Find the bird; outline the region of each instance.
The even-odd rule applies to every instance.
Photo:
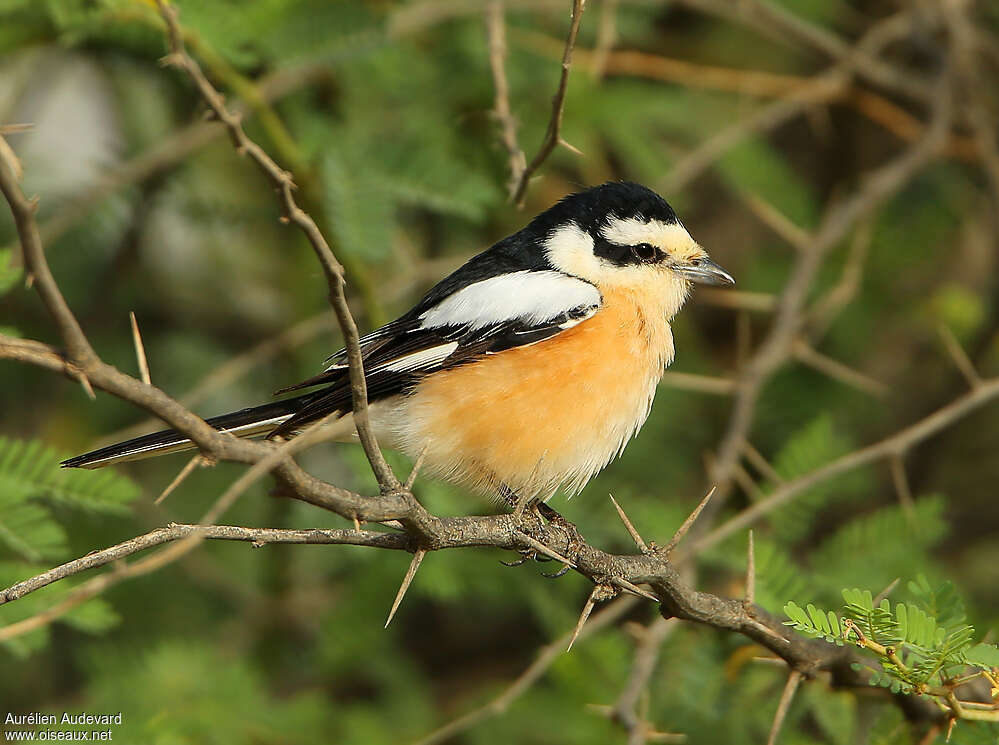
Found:
[[[621,453],[649,416],[658,382],[675,355],[671,323],[696,284],[730,286],[736,282],[691,236],[666,200],[654,191],[637,183],[614,181],[572,193],[532,219],[525,227],[481,252],[430,289],[410,311],[360,338],[371,425],[379,442],[424,460],[424,468],[438,477],[515,504],[528,499],[546,501],[561,489],[569,498]],[[356,440],[347,354],[340,349],[318,375],[276,392],[296,396],[206,419],[211,426],[240,437],[288,438],[326,417],[331,439]],[[181,433],[167,429],[64,460],[62,466],[91,469],[197,447]]]

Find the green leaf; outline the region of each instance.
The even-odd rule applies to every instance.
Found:
[[[58,558],[65,554],[67,542],[65,533],[43,506],[26,501],[28,495],[15,487],[8,490],[4,488],[4,480],[0,477],[0,544],[24,560],[34,562],[50,558]]]
[[[104,514],[128,514],[128,504],[139,495],[140,489],[134,482],[110,470],[93,471],[78,469],[63,469],[58,466],[64,455],[36,441],[21,441],[0,437],[0,493],[8,498],[21,502],[30,497],[44,497],[58,503]]]
[[[815,628],[828,635],[831,631],[828,620],[825,613],[814,606],[813,604],[809,603],[806,608]]]
[[[773,459],[773,466],[782,479],[790,480],[810,472],[849,451],[851,443],[834,430],[832,419],[827,415],[821,415],[790,436],[784,446]],[[820,508],[843,493],[834,482],[828,482],[808,490],[771,515],[770,519],[778,535],[785,541],[794,541],[806,534]],[[770,484],[767,490],[772,490],[776,485]]]
[[[964,656],[968,663],[983,668],[999,668],[999,646],[985,643],[979,643],[966,652]]]
[[[42,588],[0,607],[0,627],[9,626],[35,616],[55,606],[81,582],[86,581],[81,578],[70,578]],[[92,598],[55,619],[55,623],[63,623],[90,634],[101,634],[119,623],[119,616],[104,598]],[[23,658],[47,647],[50,637],[50,626],[44,625],[3,641],[0,645],[16,656]],[[20,562],[0,561],[0,588],[8,587],[44,571],[49,567],[43,565]]]
[[[802,608],[792,601],[788,601],[784,607],[784,611],[794,624],[807,628],[811,628],[812,624],[808,614]]]
[[[395,218],[393,212],[393,200],[387,196],[383,188],[370,178],[370,171],[350,158],[345,148],[329,146],[323,155],[321,169],[324,188],[326,209],[337,241],[348,253],[369,258],[383,258],[390,253]]]
[[[67,612],[60,620],[75,628],[93,634],[100,634],[117,625],[121,619],[119,615],[106,600],[99,598],[94,598]]]

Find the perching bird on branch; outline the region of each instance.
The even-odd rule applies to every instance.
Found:
[[[730,285],[735,282],[689,235],[667,202],[651,190],[633,183],[608,183],[565,198],[518,231],[476,256],[431,289],[411,311],[360,339],[373,428],[379,441],[414,456],[425,452],[425,466],[441,477],[463,482],[490,493],[547,499],[560,487],[572,495],[621,452],[648,417],[658,382],[675,355],[670,323],[696,283]],[[352,401],[346,353],[340,350],[321,374],[278,392],[312,389],[295,397],[208,419],[210,425],[239,436],[289,437],[330,414],[340,414],[331,426],[340,440],[356,437],[351,415]],[[181,434],[165,430],[65,460],[63,466],[93,468],[196,447]]]

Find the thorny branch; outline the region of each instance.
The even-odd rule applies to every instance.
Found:
[[[229,111],[222,96],[207,79],[197,62],[186,51],[183,34],[178,21],[176,9],[165,0],[157,0],[157,5],[166,24],[171,52],[165,59],[166,63],[183,70],[189,75],[207,105],[226,128],[237,151],[250,157],[279,192],[287,220],[293,223],[306,235],[324,271],[329,288],[329,299],[343,334],[347,352],[352,392],[353,419],[361,442],[379,484],[384,492],[398,489],[400,485],[385,460],[378,446],[369,421],[367,394],[357,327],[346,301],[343,268],[336,259],[326,239],[310,215],[300,208],[294,197],[295,186],[292,175],[283,169],[256,143],[247,136],[242,126],[241,117]]]
[[[185,50],[175,11],[162,0],[157,1],[170,35],[171,53],[166,60],[188,74],[241,153],[249,155],[277,189],[288,219],[306,233],[326,273],[331,299],[349,349],[358,428],[383,493],[364,496],[317,480],[296,465],[292,452],[309,444],[306,438],[281,445],[242,441],[212,430],[198,417],[154,386],[124,374],[100,361],[62,296],[46,262],[32,202],[21,192],[12,151],[0,146],[0,186],[14,216],[28,272],[62,336],[65,351],[34,341],[0,336],[0,358],[16,360],[62,374],[142,407],[191,437],[208,457],[253,465],[214,505],[201,524],[166,526],[64,564],[0,591],[0,606],[65,578],[110,564],[113,568],[75,588],[44,613],[0,629],[0,641],[40,627],[120,580],[145,574],[175,559],[203,540],[237,540],[260,546],[275,543],[356,545],[406,551],[420,558],[428,551],[484,545],[508,550],[536,549],[558,557],[574,537],[565,521],[524,521],[509,515],[439,518],[426,512],[388,470],[364,419],[366,402],[356,328],[346,304],[342,269],[312,219],[296,205],[293,178],[244,134],[240,116],[227,110],[223,99]],[[921,137],[912,148],[871,175],[854,195],[832,206],[814,234],[798,235],[799,255],[790,281],[778,298],[771,332],[733,382],[720,378],[725,393],[735,392],[733,416],[717,457],[715,476],[726,487],[745,452],[754,452],[747,438],[760,388],[773,373],[800,352],[800,333],[810,314],[805,298],[826,253],[849,233],[855,224],[898,190],[951,142],[952,96],[946,72],[935,89],[879,59],[878,50],[909,25],[901,13],[853,46],[761,0],[743,4],[738,12],[715,0],[687,0],[689,4],[765,27],[769,23],[836,60],[832,70],[789,92],[748,124],[742,123],[695,154],[700,168],[747,131],[762,131],[798,114],[811,103],[840,96],[852,72],[920,102],[934,102],[931,125],[916,130]],[[583,541],[572,567],[600,587],[627,588],[659,598],[662,618],[688,620],[745,635],[785,661],[789,668],[788,701],[800,679],[824,673],[841,686],[866,686],[863,676],[852,669],[853,652],[790,634],[779,620],[751,602],[699,592],[677,572],[676,564],[752,524],[817,483],[884,458],[898,463],[908,449],[999,397],[999,379],[984,379],[974,374],[972,391],[904,430],[795,479],[777,484],[769,496],[672,556],[651,542],[637,555],[611,555]],[[291,496],[355,521],[355,529],[302,531],[215,525],[216,518],[251,482],[271,471]],[[672,622],[661,620],[648,629],[629,683],[613,711],[638,743],[649,731],[634,707],[654,668],[660,641]],[[542,675],[572,636],[568,634],[544,649],[535,664],[495,701],[438,730],[424,742],[439,742],[502,710]],[[521,201],[530,176],[560,142],[560,128],[572,53],[585,0],[574,0],[572,21],[563,56],[562,74],[544,144],[520,175],[514,201]],[[502,47],[496,44],[495,14],[490,22],[491,57],[497,87],[496,112],[503,126],[504,143],[516,145],[508,99],[501,109]],[[580,639],[619,618],[638,598],[618,598],[577,629]],[[901,704],[909,716],[938,722],[961,712],[923,706],[919,699],[908,698]],[[994,167],[994,143],[983,142],[981,116],[972,119],[978,154]],[[952,14],[947,20],[956,43],[965,43],[966,19]],[[360,521],[390,523],[394,530],[361,530]],[[127,563],[129,556],[170,543],[175,544],[142,559]],[[959,69],[969,81],[976,74],[965,56]],[[490,7],[502,22],[500,3]]]

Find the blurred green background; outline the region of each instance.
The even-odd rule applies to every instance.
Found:
[[[860,83],[895,107],[886,119],[856,94],[817,104],[761,135],[745,131],[697,168],[689,153],[775,100],[742,87],[747,70],[803,79],[827,69],[830,60],[786,33],[753,24],[715,4],[589,0],[565,107],[564,138],[583,154],[559,148],[541,169],[522,212],[506,202],[507,158],[498,138],[483,3],[430,1],[215,0],[179,3],[190,48],[231,101],[247,106],[247,131],[297,177],[301,194],[348,267],[352,306],[363,331],[402,313],[433,282],[575,188],[623,177],[662,191],[692,233],[763,307],[782,290],[796,252],[761,216],[760,199],[803,230],[815,229],[829,200],[847,196],[868,171],[908,146],[899,121],[926,121],[926,105]],[[0,712],[123,711],[115,743],[408,743],[487,701],[509,685],[544,645],[571,629],[591,586],[576,574],[552,582],[533,565],[504,569],[495,550],[450,551],[428,556],[392,626],[381,628],[410,556],[357,548],[216,543],[153,575],[123,583],[54,625],[0,644]],[[127,372],[136,368],[128,315],[134,310],[143,333],[153,382],[207,416],[263,401],[277,388],[313,374],[339,343],[317,262],[299,232],[279,223],[277,201],[263,178],[206,119],[189,81],[158,63],[165,50],[161,23],[149,3],[118,0],[0,0],[0,122],[34,125],[7,138],[25,165],[24,190],[42,197],[39,217],[53,271],[100,355]],[[829,254],[810,297],[818,299],[840,283],[847,265],[859,270],[853,294],[816,337],[817,348],[885,387],[865,391],[798,363],[784,367],[763,390],[750,439],[784,478],[798,475],[923,417],[967,389],[942,345],[939,328],[950,329],[983,375],[999,373],[999,297],[996,206],[967,129],[959,120],[950,148]],[[882,588],[897,577],[955,581],[979,630],[999,629],[999,409],[992,404],[962,420],[907,455],[915,511],[904,515],[884,463],[827,482],[757,528],[758,601],[776,613],[788,599],[837,604],[841,587]],[[151,503],[187,460],[178,456],[125,466],[69,496],[52,489],[28,493],[0,472],[0,585],[172,521],[193,522],[243,469],[227,464],[197,471],[160,507]],[[594,545],[622,552],[634,550],[606,495],[613,492],[646,538],[665,541],[708,487],[703,460],[725,430],[731,398],[662,385],[649,423],[625,453],[575,500],[553,502]],[[787,673],[750,661],[744,638],[684,624],[666,640],[643,705],[654,725],[698,743],[763,743]],[[624,731],[586,705],[614,703],[632,668],[635,626],[655,619],[655,608],[641,604],[621,622],[574,647],[504,713],[458,735],[455,743],[625,743]],[[141,412],[103,393],[91,402],[77,383],[7,361],[0,368],[0,463],[37,462],[40,484],[57,460],[145,425]],[[531,158],[547,126],[570,2],[509,2],[506,67],[521,146]],[[783,743],[906,743],[917,739],[885,699],[830,691],[822,681],[808,684],[792,708]],[[676,320],[677,372],[729,377],[771,324],[771,311],[726,308],[718,294],[699,293]],[[42,306],[7,260],[17,238],[6,208],[0,217],[0,324],[4,332],[59,343]],[[914,1],[782,0],[781,5],[815,28],[849,39]],[[264,483],[245,495],[224,521],[254,527],[344,527],[336,516],[273,495]],[[728,596],[741,593],[747,537],[740,535],[698,558],[698,587]],[[376,488],[359,448],[324,445],[302,459],[313,474],[354,489]],[[887,49],[889,60],[928,80],[939,69],[943,34],[928,21]],[[495,508],[456,489],[423,480],[415,493],[434,513],[483,514]],[[613,50],[634,50],[695,66],[666,76],[629,74]],[[1,625],[49,606],[84,576],[0,608]],[[982,33],[995,40],[996,5],[975,8]],[[953,742],[993,742],[994,733],[961,725]],[[735,490],[724,517],[759,498],[753,489]],[[59,452],[21,450],[31,440]],[[974,92],[991,107],[996,90]]]

